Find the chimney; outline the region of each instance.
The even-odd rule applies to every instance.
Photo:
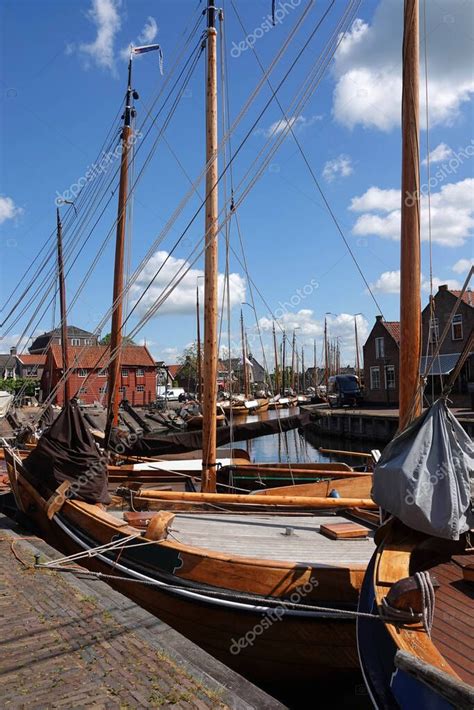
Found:
[[[382,322],[383,320],[383,316],[381,315],[377,315],[376,318],[376,322]]]
[[[16,356],[17,354],[17,348],[15,347],[11,347],[10,350],[10,355],[12,356]]]
[[[448,289],[448,288],[447,284],[442,284],[444,285],[439,285],[439,286],[438,290],[441,291],[447,291]]]

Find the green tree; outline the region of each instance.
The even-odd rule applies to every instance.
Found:
[[[106,345],[106,346],[110,344],[111,337],[111,333],[107,333],[100,341],[100,345]],[[123,343],[126,345],[136,345],[136,344],[133,340],[133,339],[128,336],[123,336]]]
[[[18,378],[16,379],[10,378],[8,379],[0,379],[0,390],[6,391],[14,394],[21,390],[24,386],[23,393],[25,395],[35,395],[35,388],[39,387],[39,381],[35,379],[27,378]]]

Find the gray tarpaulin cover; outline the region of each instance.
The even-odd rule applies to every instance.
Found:
[[[444,399],[439,399],[409,427],[389,443],[374,470],[372,497],[384,509],[394,515],[411,528],[438,537],[457,540],[462,533],[474,527],[473,499],[474,471],[474,447],[471,440],[454,416],[447,408]]]

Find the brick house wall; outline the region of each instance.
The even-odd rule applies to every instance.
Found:
[[[385,322],[381,316],[377,316],[375,324],[363,347],[364,361],[364,381],[365,385],[364,394],[366,402],[381,405],[398,405],[399,373],[399,322]],[[384,342],[382,346],[376,344],[376,340]]]
[[[440,348],[440,355],[452,355],[461,353],[474,325],[474,296],[469,289],[461,301],[453,319],[457,324],[451,323],[446,337]],[[449,290],[447,285],[440,285],[434,297],[434,316],[436,320],[433,325],[432,340],[437,341],[441,336],[450,317],[460,292],[455,290]],[[470,402],[469,383],[474,381],[474,356],[470,355],[463,367],[453,387],[450,398],[455,406],[468,406]],[[423,355],[426,355],[428,345],[430,337],[430,308],[429,303],[422,312],[422,344]],[[431,400],[433,389],[435,397],[441,393],[441,380],[438,375],[433,378],[429,376],[425,394]],[[428,351],[429,355],[433,353],[437,343],[432,343]]]
[[[105,366],[108,362],[109,348],[104,346],[93,346],[85,349],[75,347],[69,348],[70,363],[75,365],[69,378],[71,395],[77,394],[78,398],[85,404],[92,404],[96,402],[106,403],[108,378],[101,365]],[[121,371],[121,398],[127,398],[132,405],[143,405],[148,404],[156,399],[156,364],[145,346],[127,346],[123,349]],[[54,390],[62,378],[62,355],[60,345],[51,345],[48,351],[45,368],[41,382],[44,400]],[[62,406],[64,402],[64,387],[60,385],[52,402]]]

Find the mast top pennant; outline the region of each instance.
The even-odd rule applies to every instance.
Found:
[[[163,53],[160,44],[152,44],[150,45],[144,45],[135,47],[131,45],[131,56],[147,53],[147,52],[158,51],[159,55],[159,62],[160,74],[163,75]]]

